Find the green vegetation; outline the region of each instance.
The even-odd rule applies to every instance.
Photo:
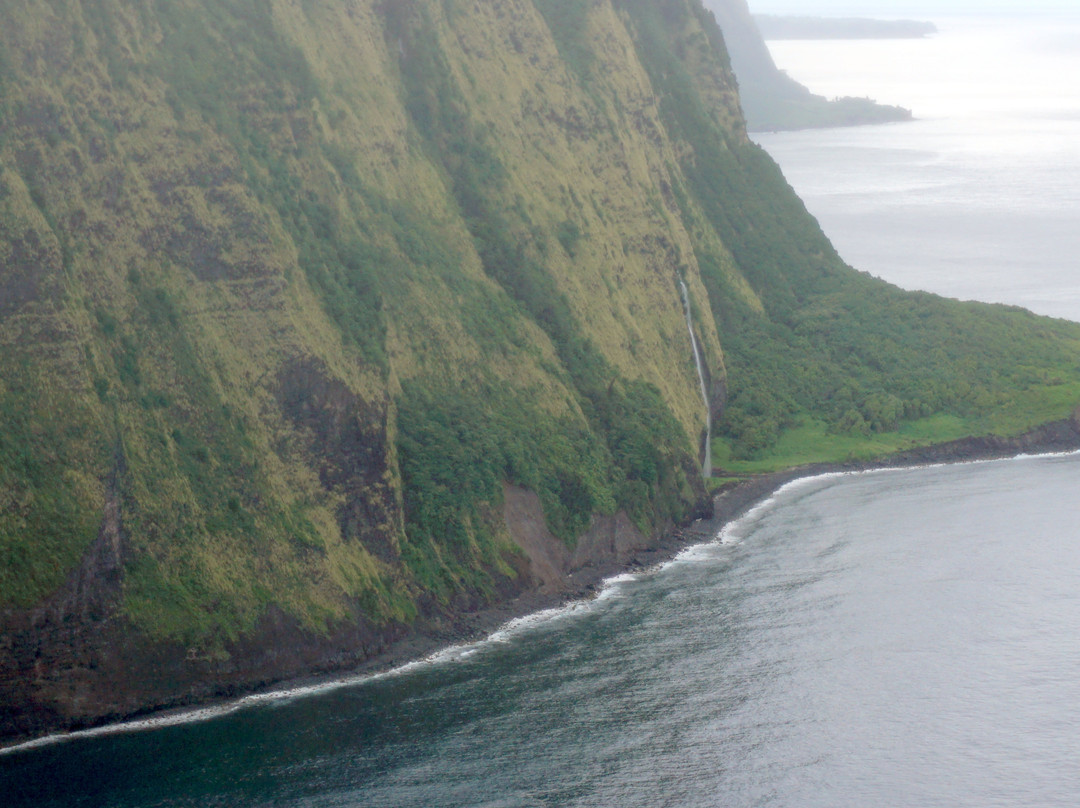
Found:
[[[882,20],[863,18],[845,18],[758,14],[754,19],[764,38],[768,40],[795,39],[893,39],[922,38],[938,32],[934,23],[912,20]]]
[[[1080,396],[1080,327],[1004,308],[961,304],[897,290],[845,267],[766,154],[746,140],[720,32],[696,0],[612,0],[615,13],[586,0],[535,0],[536,15],[507,15],[500,4],[418,0],[370,4],[263,2],[259,0],[54,0],[42,5],[17,0],[0,42],[0,608],[32,606],[58,591],[94,545],[108,501],[120,509],[123,615],[149,638],[180,641],[195,654],[222,657],[272,612],[324,636],[343,624],[407,622],[422,611],[482,602],[510,592],[524,563],[501,515],[504,482],[536,491],[551,532],[571,548],[596,516],[624,511],[644,534],[687,519],[706,497],[694,448],[704,419],[676,282],[683,280],[715,389],[728,391],[715,430],[714,461],[732,477],[803,462],[860,457],[978,432],[1014,433],[1069,412]],[[565,63],[555,70],[529,50],[538,41]]]
[[[897,106],[881,104],[867,97],[852,97],[848,96],[830,99],[807,92],[793,93],[786,99],[775,99],[766,92],[758,91],[758,101],[751,107],[754,122],[754,131],[779,131],[888,123],[912,120],[913,116],[910,110]]]
[[[943,413],[927,417],[908,420],[900,419],[875,429],[865,419],[843,419],[840,424],[802,418],[781,431],[774,442],[750,455],[735,455],[730,442],[722,438],[714,442],[714,464],[732,474],[769,472],[814,463],[835,463],[870,460],[910,449],[942,443],[973,435],[1016,436],[1038,425],[1068,417],[1080,399],[1080,384],[1074,383],[1048,387],[1038,385],[1005,398],[1002,406],[989,406],[964,417]]]
[[[954,303],[923,295],[906,295],[858,277],[820,285],[806,296],[814,302],[794,318],[765,326],[752,314],[735,321],[742,326],[728,341],[731,363],[729,408],[721,430],[737,458],[749,458],[770,447],[784,431],[809,414],[823,421],[834,434],[868,435],[895,431],[900,424],[943,413],[961,420],[969,431],[1014,434],[1048,420],[1066,417],[1078,400],[1076,351],[1080,335],[1073,324],[1040,320],[1028,314],[996,307]]]
[[[6,366],[0,392],[0,497],[0,559],[0,590],[6,603],[23,607],[34,605],[42,591],[57,587],[93,541],[101,520],[93,505],[101,494],[95,490],[108,448],[93,440],[88,446],[81,440],[85,429],[94,429],[92,420],[83,408],[62,410],[41,387],[28,363]]]
[[[625,509],[645,533],[688,513],[697,492],[681,467],[689,449],[685,436],[653,386],[623,379],[596,349],[542,260],[543,252],[525,214],[500,204],[509,173],[489,145],[486,133],[470,121],[463,92],[451,82],[452,72],[439,48],[430,21],[422,15],[406,20],[394,17],[391,33],[420,55],[406,65],[403,75],[409,94],[406,105],[415,124],[448,175],[451,193],[460,207],[485,273],[503,288],[551,339],[586,423],[572,417],[553,420],[523,399],[495,389],[484,389],[476,399],[429,398],[422,410],[441,427],[421,439],[401,446],[406,487],[406,516],[415,531],[445,530],[446,510],[463,509],[458,525],[478,524],[477,504],[492,500],[500,478],[538,490],[551,531],[569,543],[588,526],[590,516]],[[471,463],[472,475],[482,475],[469,484],[445,487],[436,479],[409,473],[411,456],[434,444],[442,450],[434,457],[423,457],[428,467],[433,461],[447,470],[447,481],[469,479],[458,460],[480,453],[488,457],[487,464]],[[556,226],[556,238],[570,257],[583,234],[575,222],[564,220]],[[412,406],[408,391],[400,415],[405,441],[410,437]],[[425,507],[409,507],[410,500],[423,504],[437,497],[439,516],[429,519]],[[462,427],[470,413],[483,419],[471,428]]]
[[[471,395],[449,390],[436,394],[414,384],[406,386],[399,407],[399,453],[404,484],[408,542],[414,550],[405,557],[421,585],[445,600],[463,584],[483,590],[491,587],[490,570],[498,568],[504,551],[497,509],[502,503],[501,482],[507,481],[539,492],[550,528],[570,544],[587,527],[592,513],[612,513],[615,505],[607,478],[611,462],[593,434],[579,423],[540,411],[527,395],[497,382],[482,394]],[[441,558],[442,565],[432,564],[433,558]]]
[[[802,422],[782,432],[774,444],[758,453],[753,459],[737,459],[732,456],[730,445],[721,439],[714,443],[714,461],[717,466],[735,474],[769,472],[812,463],[833,463],[868,460],[908,449],[956,439],[973,433],[966,423],[952,416],[942,415],[906,423],[894,430],[869,434],[838,433],[821,421]]]
[[[357,227],[357,223],[335,209],[334,200],[309,188],[283,148],[283,132],[267,125],[267,117],[286,115],[296,106],[312,104],[326,97],[304,54],[275,28],[270,6],[256,0],[226,0],[211,7],[158,0],[150,13],[161,24],[165,42],[146,69],[167,86],[166,100],[181,122],[194,114],[227,139],[236,152],[249,186],[258,198],[272,207],[298,251],[298,264],[321,297],[327,312],[339,326],[346,344],[359,350],[364,359],[386,369],[384,322],[377,277],[398,270],[393,255]],[[321,152],[353,195],[352,213],[363,207],[364,189],[349,155],[331,144],[322,143]],[[247,102],[253,87],[258,87],[258,103]],[[311,149],[316,145],[300,141],[294,148]]]
[[[535,6],[545,20],[562,58],[582,82],[587,82],[594,56],[588,38],[588,15],[590,4],[589,0],[535,0]]]
[[[747,476],[727,476],[725,477],[711,477],[707,482],[707,487],[710,492],[715,492],[738,484],[746,480]]]

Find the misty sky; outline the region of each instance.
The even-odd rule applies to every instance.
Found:
[[[876,17],[909,17],[913,15],[940,17],[962,14],[1058,12],[1077,12],[1078,0],[748,0],[753,13],[766,13],[811,15],[858,15]]]

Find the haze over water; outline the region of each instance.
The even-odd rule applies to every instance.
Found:
[[[1080,803],[1080,540],[1080,455],[814,479],[788,487],[712,544],[696,548],[659,571],[617,579],[601,597],[394,674],[306,697],[248,706],[218,718],[159,729],[77,739],[0,756],[0,806],[306,806],[310,808],[510,806],[725,806],[844,806],[1071,807]],[[924,69],[920,102],[850,82],[832,91],[793,73],[826,94],[864,93],[913,107],[926,119],[913,124],[763,137],[849,263],[906,285],[1063,311],[1080,318],[1064,254],[1080,255],[1066,222],[1075,214],[1073,130],[1080,112],[1071,100],[1059,109],[1032,89],[1039,115],[1017,116],[1020,89],[1000,82],[1000,98],[972,67],[980,101],[928,115],[930,68]],[[928,43],[876,44],[875,48],[936,48],[950,37],[986,59],[1009,45],[1004,28],[969,23]],[[1010,216],[1026,223],[1024,244],[1003,227]],[[819,53],[848,54],[848,43],[812,43]],[[1017,34],[1034,64],[1033,26]],[[1055,264],[1031,259],[1036,249],[1060,256]],[[806,157],[832,157],[816,169]]]
[[[1059,16],[935,19],[941,33],[927,39],[883,41],[770,41],[776,64],[818,94],[866,96],[912,109],[918,120],[912,123],[754,136],[770,153],[848,263],[909,289],[922,289],[954,297],[1020,305],[1042,314],[1080,319],[1080,15]]]

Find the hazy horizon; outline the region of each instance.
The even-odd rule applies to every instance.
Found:
[[[994,18],[940,17],[939,34],[924,40],[818,42],[802,40],[769,43],[778,67],[813,91],[828,97],[851,94],[911,108],[917,120],[892,126],[758,136],[843,257],[855,267],[902,286],[954,297],[1023,306],[1042,314],[1080,321],[1080,296],[1073,258],[1080,248],[1080,88],[1074,78],[1080,71],[1080,19]]]
[[[808,16],[923,17],[946,17],[956,15],[980,15],[1069,13],[1077,15],[1078,11],[1076,0],[970,0],[817,0],[809,4],[804,0],[748,0],[752,12],[760,14],[788,14]]]

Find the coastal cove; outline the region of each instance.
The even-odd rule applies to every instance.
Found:
[[[1071,418],[1053,422],[1011,439],[994,436],[968,438],[916,448],[873,460],[812,464],[759,475],[725,486],[712,500],[712,517],[667,531],[654,546],[636,551],[620,563],[612,559],[576,570],[559,593],[530,591],[502,604],[456,615],[447,621],[418,623],[411,633],[349,673],[319,674],[268,684],[245,695],[226,693],[205,699],[198,707],[178,706],[141,716],[122,717],[90,727],[0,747],[0,760],[56,744],[127,733],[148,731],[217,719],[242,711],[356,686],[413,670],[418,666],[451,662],[473,653],[479,644],[501,640],[536,623],[584,608],[625,575],[654,571],[694,548],[722,541],[726,531],[790,484],[819,478],[889,470],[911,470],[928,467],[1067,454],[1080,451],[1080,407]]]
[[[682,784],[669,804],[706,805],[722,790],[731,805],[785,805],[792,797],[821,798],[816,766],[845,764],[845,755],[800,752],[786,765],[751,758],[745,770],[709,767],[713,752],[693,738],[702,720],[752,723],[713,738],[728,755],[741,749],[740,738],[762,737],[766,755],[790,755],[787,738],[802,731],[800,710],[770,731],[774,697],[734,695],[743,685],[791,675],[778,670],[762,680],[738,661],[750,651],[733,642],[745,631],[731,615],[719,646],[688,624],[707,608],[703,586],[721,593],[751,585],[772,593],[768,570],[795,563],[779,580],[781,594],[800,576],[799,589],[824,585],[847,567],[831,561],[838,550],[820,546],[819,527],[803,521],[800,510],[822,492],[869,486],[878,493],[859,508],[873,511],[891,502],[921,508],[905,491],[923,491],[960,475],[975,497],[1000,496],[1000,485],[978,482],[988,475],[1013,477],[1076,462],[1076,454],[965,464],[962,460],[1022,449],[1036,451],[1077,445],[1075,426],[1064,424],[1029,439],[1024,446],[956,446],[933,450],[923,461],[946,465],[882,468],[889,477],[823,468],[754,482],[719,498],[720,511],[738,515],[714,541],[673,550],[668,561],[606,580],[594,597],[518,620],[481,642],[459,643],[425,659],[356,681],[325,682],[205,713],[171,718],[156,730],[127,726],[0,755],[0,780],[10,805],[178,806],[192,804],[266,805],[287,798],[297,805],[339,806],[667,804],[659,796],[676,781]],[[623,682],[605,714],[592,698],[570,708],[569,736],[555,731],[550,714],[512,745],[506,727],[540,718],[536,710],[601,686],[605,678]],[[875,784],[901,778],[911,761],[890,759],[894,773],[869,768],[856,782],[841,778],[829,787],[857,786],[852,793],[873,799]],[[644,628],[663,651],[651,664],[623,645]],[[754,573],[713,569],[732,547]],[[611,776],[647,752],[652,763],[628,781]],[[770,594],[762,606],[780,630],[792,620]],[[1029,787],[1047,787],[1051,761],[1031,769]],[[761,547],[758,534],[784,526],[784,545]],[[474,699],[491,700],[497,692],[506,705],[485,719]],[[825,725],[839,749],[847,748],[850,732]],[[630,685],[649,666],[658,666],[645,691]],[[845,621],[824,648],[848,646]],[[594,658],[592,672],[572,686],[573,669]],[[885,627],[892,607],[887,595],[875,606]],[[841,709],[836,720],[854,721],[856,731],[873,731]],[[925,619],[917,608],[902,617],[925,629]],[[804,630],[822,643],[815,612]],[[379,716],[393,704],[396,725],[382,725]],[[666,719],[651,706],[658,699],[676,712]],[[678,610],[648,616],[670,598]],[[589,754],[608,760],[595,775]],[[975,805],[962,789],[953,805]],[[951,502],[951,481],[935,497]],[[864,536],[846,552],[867,552]],[[906,538],[893,548],[903,556],[911,552]],[[833,610],[842,604],[833,593],[823,602]],[[520,755],[530,748],[538,754],[527,765]],[[604,727],[615,747],[603,751]],[[699,703],[692,720],[682,706]],[[911,572],[890,566],[901,581]],[[798,668],[803,654],[784,659]],[[540,682],[563,681],[554,691]],[[573,764],[562,756],[582,753]],[[887,646],[874,651],[891,659]]]
[[[876,97],[916,109],[916,122],[815,132],[755,133],[723,35],[702,0],[402,0],[192,0],[136,4],[14,0],[0,29],[0,718],[0,803],[5,808],[428,808],[772,808],[888,804],[1073,808],[1075,793],[1076,634],[1080,634],[1080,301],[1074,272],[1080,99],[1052,93],[1030,118],[995,72],[973,98],[1010,94],[1004,114],[919,117],[932,78]],[[1080,65],[1076,42],[1047,28],[942,24],[939,35],[902,48],[960,47],[1037,86],[1044,63]],[[836,68],[798,41],[783,43],[794,63]],[[909,232],[934,234],[933,248],[916,251]],[[745,0],[713,0],[714,7],[745,11]],[[879,249],[856,252],[852,232]]]

